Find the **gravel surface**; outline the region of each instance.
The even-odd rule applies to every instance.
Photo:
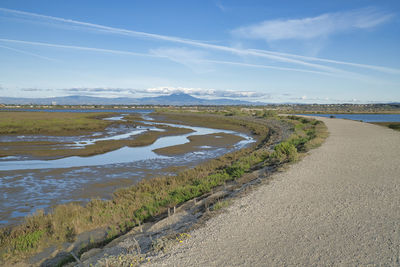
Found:
[[[335,119],[320,119],[325,122],[330,132],[330,136],[320,148],[314,150],[300,162],[290,166],[288,170],[275,174],[272,182],[263,184],[246,196],[236,200],[225,212],[209,220],[205,226],[192,232],[191,237],[178,245],[168,253],[152,259],[150,265],[159,266],[321,266],[400,266],[400,133],[379,126],[352,121]]]

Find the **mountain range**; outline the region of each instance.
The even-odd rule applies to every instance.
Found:
[[[110,98],[86,96],[77,96],[79,95],[47,98],[22,98],[0,97],[0,104],[35,105],[50,105],[54,104],[59,105],[174,105],[178,106],[187,105],[261,105],[266,103],[227,99],[213,99],[213,100],[194,97],[188,94],[179,93],[169,95],[153,97],[133,98],[122,97],[118,98]]]

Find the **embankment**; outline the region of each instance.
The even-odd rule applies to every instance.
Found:
[[[352,121],[333,119],[322,119],[326,124],[331,134],[320,148],[312,151],[308,157],[293,165],[286,171],[275,175],[273,181],[260,187],[248,195],[236,201],[222,214],[209,220],[206,226],[192,232],[190,237],[174,248],[170,253],[151,259],[151,266],[388,266],[399,266],[400,260],[400,133],[374,125]]]

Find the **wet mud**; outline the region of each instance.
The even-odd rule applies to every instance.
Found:
[[[49,142],[53,145],[76,147],[74,149],[91,145],[106,138],[110,141],[117,141],[133,140],[140,137],[143,132],[153,132],[162,133],[171,128],[179,129],[172,136],[166,136],[158,135],[154,142],[150,145],[135,147],[124,146],[116,150],[88,157],[67,157],[63,158],[45,157],[35,157],[31,155],[16,155],[0,158],[0,226],[16,224],[22,221],[23,217],[33,213],[39,209],[50,211],[52,206],[70,202],[85,203],[94,198],[110,199],[114,191],[119,188],[133,185],[142,180],[161,175],[175,174],[179,170],[196,166],[200,163],[227,153],[247,146],[255,141],[250,137],[238,132],[200,127],[159,123],[153,123],[150,117],[146,116],[140,126],[137,124],[112,126],[104,132],[95,132],[88,135],[76,137],[48,136],[40,136],[30,135],[19,138],[27,142]],[[0,136],[0,142],[11,144],[18,141],[18,136],[4,136]],[[124,116],[106,118],[115,121],[124,120]]]

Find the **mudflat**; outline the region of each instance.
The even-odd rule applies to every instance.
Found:
[[[321,147],[312,151],[301,161],[292,165],[285,171],[275,174],[272,180],[234,202],[225,212],[209,220],[205,226],[190,233],[192,237],[177,246],[168,253],[151,260],[151,265],[174,266],[357,266],[400,266],[400,132],[378,126],[354,121],[321,118],[329,129],[330,135]]]

